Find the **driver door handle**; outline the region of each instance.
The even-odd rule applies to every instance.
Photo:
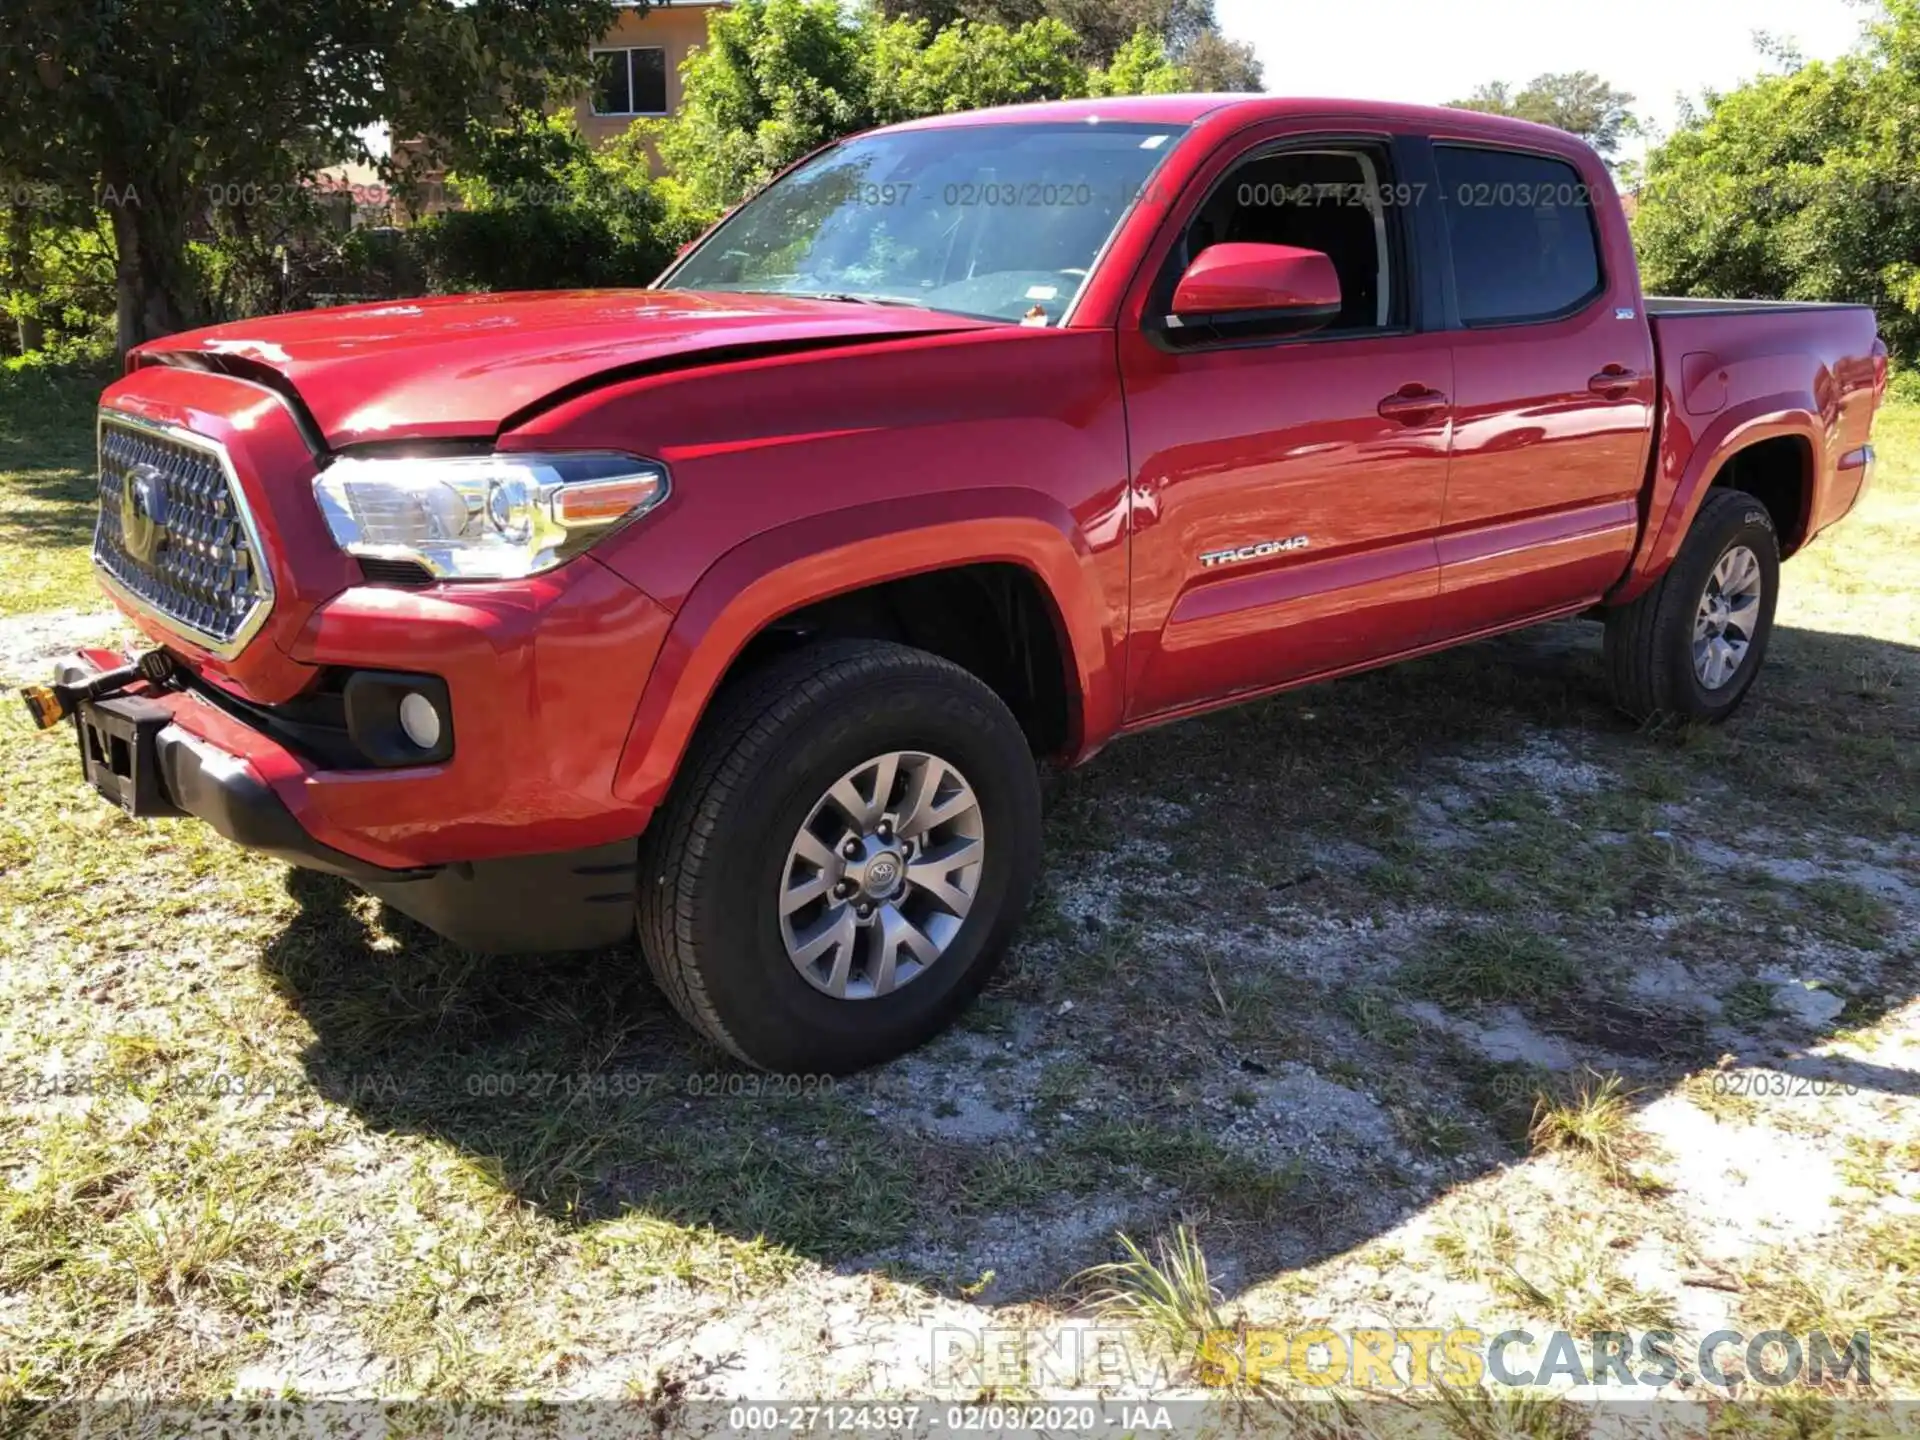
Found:
[[[1447,395],[1424,385],[1413,383],[1382,399],[1376,409],[1383,419],[1393,420],[1408,426],[1415,426],[1427,423],[1445,411],[1450,403]]]

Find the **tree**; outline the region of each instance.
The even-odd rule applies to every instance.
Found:
[[[960,19],[936,30],[929,19],[865,8],[851,13],[832,0],[743,0],[710,20],[709,41],[684,66],[681,114],[658,130],[661,150],[693,206],[712,213],[730,206],[784,167],[839,136],[879,124],[982,107],[1100,94],[1165,93],[1182,87],[1184,77],[1155,31],[1139,30],[1117,49],[1109,65],[1087,66],[1080,38],[1059,19],[1044,15],[1012,27],[981,20]]]
[[[1208,31],[1198,36],[1179,54],[1178,62],[1185,74],[1185,88],[1199,92],[1259,92],[1264,86],[1264,70],[1250,42],[1228,40],[1216,31]]]
[[[1724,94],[1707,96],[1680,130],[1648,154],[1634,227],[1645,284],[1656,292],[1869,303],[1876,308],[1888,347],[1907,364],[1920,359],[1920,128],[1920,0],[1887,0],[1886,19],[1863,49],[1830,63],[1803,63],[1789,73],[1765,75]]]
[[[711,15],[707,42],[682,67],[683,99],[679,117],[662,129],[661,152],[696,204],[718,211],[730,206],[780,169],[831,140],[873,123],[869,59],[876,24],[870,17],[855,25],[829,0],[743,0],[736,7]],[[888,65],[903,64],[924,31],[916,22],[903,21],[879,28],[888,37]]]
[[[925,21],[932,33],[963,20],[996,24],[1013,29],[1047,18],[1059,20],[1075,32],[1075,56],[1089,67],[1110,68],[1143,30],[1160,40],[1167,55],[1189,73],[1178,88],[1250,91],[1260,89],[1262,73],[1249,44],[1225,41],[1218,29],[1214,0],[875,0],[884,17]]]
[[[1586,140],[1605,159],[1612,161],[1624,139],[1641,132],[1641,123],[1631,110],[1635,96],[1615,89],[1591,71],[1539,75],[1517,94],[1503,81],[1480,86],[1467,99],[1450,102],[1454,107],[1515,117],[1565,130]]]
[[[1092,65],[1107,65],[1142,29],[1162,39],[1170,54],[1179,54],[1200,35],[1215,28],[1213,0],[1046,0],[1045,11],[1069,26],[1080,39],[1080,58]]]
[[[869,67],[873,121],[884,124],[921,116],[1085,95],[1089,85],[1089,71],[1074,58],[1075,35],[1056,19],[1040,19],[1011,30],[995,24],[958,21],[927,39],[924,27],[897,21],[877,38],[878,53]]]
[[[363,131],[384,120],[396,133],[456,139],[439,147],[454,153],[470,122],[536,106],[588,78],[590,47],[613,22],[613,0],[321,0],[265,5],[249,0],[10,0],[0,24],[0,153],[7,175],[96,203],[110,215],[117,251],[117,337],[120,348],[191,325],[199,310],[187,241],[217,208],[299,186],[316,163],[367,155]]]
[[[1165,44],[1157,35],[1143,27],[1114,57],[1108,66],[1095,69],[1090,76],[1089,93],[1095,96],[1165,94],[1177,93],[1188,87],[1188,73],[1169,58]]]

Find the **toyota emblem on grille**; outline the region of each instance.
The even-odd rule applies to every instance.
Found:
[[[156,467],[145,462],[130,466],[124,477],[120,505],[122,542],[129,555],[143,564],[152,564],[158,551],[165,531],[168,505],[166,476]]]

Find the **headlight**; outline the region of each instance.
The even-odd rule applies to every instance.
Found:
[[[539,574],[572,558],[613,528],[654,509],[669,494],[669,475],[659,463],[617,453],[498,454],[337,459],[314,479],[314,492],[335,541],[350,555],[415,562],[442,579],[505,579]]]

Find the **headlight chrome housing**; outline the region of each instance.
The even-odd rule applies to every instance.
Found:
[[[355,557],[415,562],[441,580],[501,580],[534,576],[570,560],[606,534],[657,507],[670,493],[669,472],[657,462],[615,452],[500,454],[351,457],[338,458],[313,480],[314,494],[335,542]]]

